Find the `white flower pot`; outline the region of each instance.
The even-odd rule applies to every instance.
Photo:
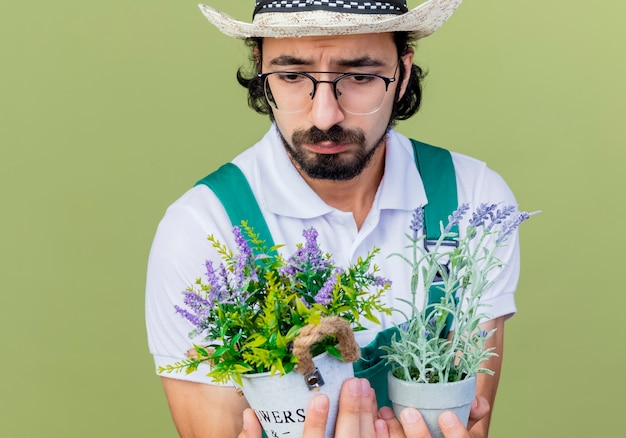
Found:
[[[256,414],[268,437],[297,438],[302,437],[305,416],[309,401],[316,395],[322,393],[327,395],[330,400],[330,407],[326,433],[327,438],[333,438],[340,392],[343,382],[354,375],[352,363],[343,363],[324,352],[313,359],[316,366],[323,380],[324,384],[312,390],[309,389],[304,376],[294,371],[282,376],[275,375],[271,377],[269,373],[243,375],[243,384],[241,388],[249,404]]]
[[[413,407],[418,409],[422,415],[429,429],[432,438],[443,438],[438,422],[439,415],[446,410],[454,412],[465,425],[467,425],[471,404],[475,397],[476,391],[476,376],[458,382],[429,384],[425,383],[409,382],[395,377],[389,372],[388,377],[389,398],[392,402],[394,412],[398,417],[403,409],[407,407]]]

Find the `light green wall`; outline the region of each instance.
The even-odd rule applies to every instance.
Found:
[[[206,22],[192,1],[134,0],[84,1],[71,0],[45,1],[3,1],[0,5],[0,271],[0,330],[2,341],[0,399],[0,437],[172,437],[176,435],[144,340],[143,301],[146,260],[154,230],[166,207],[196,180],[256,140],[266,128],[267,121],[246,108],[244,92],[234,82],[233,71],[247,59],[243,44],[221,35]],[[626,305],[622,275],[624,237],[625,85],[625,2],[467,0],[444,29],[420,43],[417,60],[430,71],[422,113],[398,127],[403,133],[480,158],[501,173],[515,191],[522,209],[544,211],[523,227],[523,272],[517,296],[519,314],[508,323],[505,366],[493,424],[493,437],[562,437],[619,436],[626,363],[622,311]],[[211,0],[212,4],[244,20],[249,17],[253,0]]]

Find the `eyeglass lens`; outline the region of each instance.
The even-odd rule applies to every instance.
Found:
[[[319,88],[327,84],[332,87],[334,86],[335,95],[341,107],[349,113],[358,114],[367,114],[377,111],[381,106],[388,88],[386,80],[375,75],[357,74],[351,74],[341,77],[334,81],[322,81],[317,83],[312,77],[299,72],[276,72],[266,76],[265,83],[265,92],[268,102],[276,109],[286,112],[298,112],[307,108],[310,104],[314,95],[320,92]]]

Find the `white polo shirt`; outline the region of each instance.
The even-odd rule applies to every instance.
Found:
[[[304,242],[302,230],[314,227],[319,232],[318,241],[322,250],[331,254],[336,265],[347,266],[376,247],[382,249],[374,261],[380,268],[380,275],[392,280],[392,286],[386,293],[387,305],[408,311],[398,298],[410,299],[410,266],[396,257],[389,258],[390,253],[406,253],[406,236],[413,212],[417,206],[427,204],[424,188],[415,164],[412,147],[408,138],[392,130],[388,135],[384,175],[370,211],[359,231],[351,213],[339,211],[328,205],[307,185],[289,160],[274,125],[261,141],[232,160],[244,173],[254,193],[275,243],[286,245],[280,250],[286,255],[293,253],[297,244]],[[199,185],[192,188],[169,207],[158,227],[149,257],[146,296],[146,318],[149,347],[157,367],[174,363],[185,358],[184,353],[195,344],[207,343],[201,338],[190,339],[188,334],[194,327],[174,310],[174,305],[183,306],[183,291],[205,273],[205,261],[210,259],[219,264],[220,258],[206,238],[211,234],[230,247],[235,247],[230,220],[214,194],[207,186]],[[469,203],[472,209],[482,203],[517,204],[514,196],[502,178],[483,163],[467,156],[452,153],[457,181],[459,203]],[[494,318],[515,313],[514,295],[519,275],[519,247],[516,233],[498,255],[506,265],[491,288],[483,295],[484,311]],[[392,317],[381,315],[382,327],[363,321],[370,330],[357,333],[357,343],[366,345],[379,330],[404,321],[402,315],[396,312]],[[199,382],[213,383],[206,375],[208,368],[201,367],[196,373],[163,374],[164,376]],[[467,225],[466,221],[459,226],[462,231]]]

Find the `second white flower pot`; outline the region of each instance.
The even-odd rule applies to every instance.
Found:
[[[401,411],[407,407],[413,407],[418,409],[422,415],[429,429],[432,438],[444,438],[438,423],[439,414],[447,410],[454,412],[465,425],[467,425],[471,404],[475,397],[476,391],[476,376],[458,382],[444,383],[423,383],[411,382],[399,379],[388,373],[389,397],[392,402],[394,413],[399,417]]]

